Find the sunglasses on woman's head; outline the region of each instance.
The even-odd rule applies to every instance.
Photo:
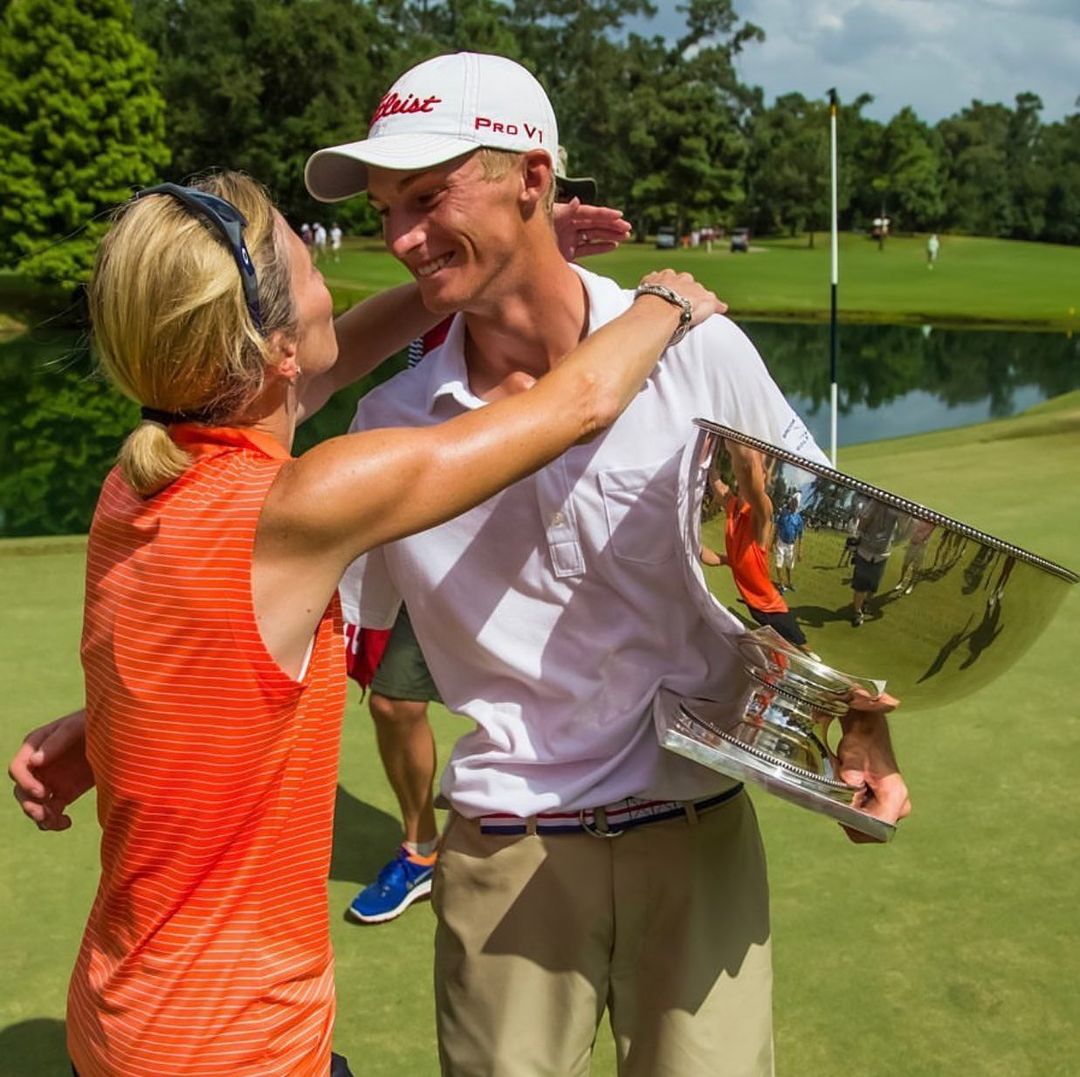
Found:
[[[211,224],[227,243],[239,270],[247,307],[257,329],[263,328],[259,302],[256,271],[243,238],[243,229],[248,223],[238,209],[225,199],[197,188],[170,183],[164,183],[139,191],[133,198],[138,199],[155,194],[166,194],[175,198],[191,211]]]

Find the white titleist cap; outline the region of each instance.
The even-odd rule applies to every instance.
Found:
[[[382,99],[372,117],[368,139],[319,150],[309,158],[305,170],[305,184],[313,197],[324,202],[337,202],[367,189],[369,165],[402,171],[429,168],[483,147],[522,152],[535,149],[546,150],[554,166],[558,143],[557,124],[551,104],[542,86],[523,66],[501,56],[464,52],[436,57],[405,72]]]

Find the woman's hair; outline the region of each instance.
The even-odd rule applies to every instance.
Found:
[[[223,424],[238,416],[262,391],[269,353],[268,337],[276,330],[295,333],[296,318],[291,295],[289,259],[269,197],[263,186],[241,173],[221,172],[197,180],[191,185],[227,200],[245,217],[244,240],[256,269],[262,329],[257,328],[246,304],[239,269],[225,239],[205,220],[168,193],[131,200],[118,209],[110,229],[99,246],[89,291],[93,343],[99,362],[116,387],[145,407],[194,416],[204,423]],[[127,438],[117,458],[124,477],[137,493],[148,497],[185,472],[191,460],[160,422],[144,420]]]

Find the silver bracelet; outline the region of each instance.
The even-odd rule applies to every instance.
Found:
[[[642,295],[649,295],[661,298],[680,309],[680,318],[679,323],[669,340],[666,346],[670,347],[680,342],[685,336],[689,329],[693,314],[693,307],[690,301],[673,290],[661,284],[643,282],[638,285],[634,296],[635,300]]]

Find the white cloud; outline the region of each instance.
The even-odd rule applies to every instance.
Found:
[[[1080,0],[734,0],[738,14],[764,28],[766,43],[748,45],[737,63],[742,80],[762,87],[768,100],[791,90],[818,97],[833,85],[845,100],[867,91],[876,98],[865,114],[885,121],[906,104],[930,124],[961,109],[974,99],[1012,103],[1017,93],[1031,90],[1044,100],[1043,121],[1053,121],[1076,111],[1076,100],[1080,95]],[[634,28],[675,37],[682,26],[674,0],[660,0],[657,19]]]

